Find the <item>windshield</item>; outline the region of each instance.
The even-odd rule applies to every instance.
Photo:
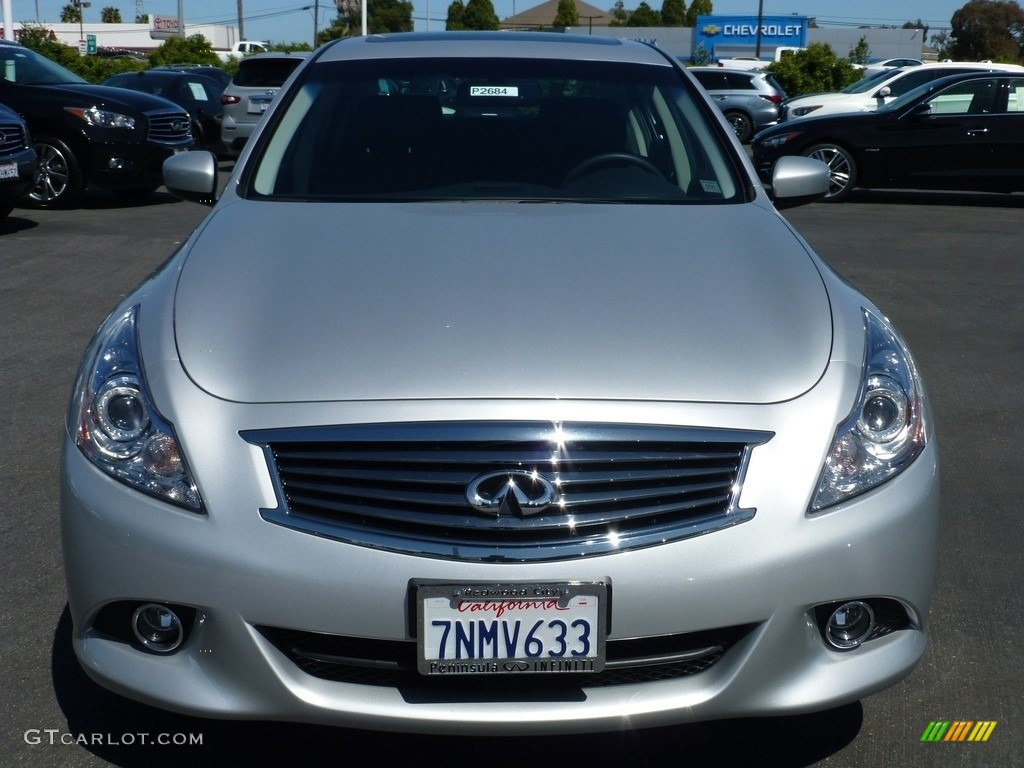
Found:
[[[277,114],[252,175],[254,196],[300,199],[507,200],[582,200],[604,202],[724,202],[737,200],[744,194],[726,144],[710,123],[705,106],[694,98],[687,81],[672,67],[597,62],[474,58],[337,62],[310,67],[291,90],[283,114]]]
[[[30,49],[12,45],[8,46],[0,46],[0,78],[6,81],[29,85],[76,84],[86,83],[87,81]]]
[[[839,92],[848,94],[863,93],[870,90],[878,84],[880,80],[886,79],[896,74],[900,70],[889,68],[891,69],[882,70],[867,76],[844,88]]]
[[[900,111],[908,105],[921,99],[926,94],[940,90],[949,84],[943,79],[927,82],[907,92],[878,108],[876,111],[881,112],[885,112]]]

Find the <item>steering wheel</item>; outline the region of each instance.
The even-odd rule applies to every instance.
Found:
[[[664,180],[664,174],[647,158],[628,152],[608,152],[593,156],[579,163],[566,174],[562,181],[562,186],[569,184],[603,166],[610,165],[632,165]]]

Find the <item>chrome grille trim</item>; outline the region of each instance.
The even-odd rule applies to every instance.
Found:
[[[364,546],[437,558],[474,561],[517,562],[563,559],[637,549],[702,534],[752,519],[754,509],[740,509],[737,502],[750,450],[773,437],[767,432],[620,424],[513,422],[439,422],[382,424],[247,431],[241,437],[264,449],[277,492],[278,508],[260,510],[265,520],[306,532]],[[467,484],[486,472],[537,472],[557,487],[560,500],[537,514],[482,513],[466,500]]]
[[[26,135],[21,125],[16,123],[4,123],[0,125],[0,153],[12,152],[23,148],[27,146]]]
[[[191,138],[191,119],[186,111],[166,110],[145,113],[149,126],[148,139],[156,143],[179,144]]]

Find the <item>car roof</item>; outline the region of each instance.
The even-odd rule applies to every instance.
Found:
[[[312,54],[308,51],[274,51],[264,53],[248,55],[239,60],[239,66],[249,65],[250,63],[270,59],[305,58]]]
[[[642,42],[597,36],[524,32],[445,31],[385,34],[345,38],[327,44],[319,50],[318,61],[337,61],[359,59],[458,57],[475,58],[507,57],[511,58],[568,59],[610,62],[631,62],[672,66],[669,55]]]

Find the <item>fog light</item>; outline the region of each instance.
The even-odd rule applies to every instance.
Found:
[[[125,168],[126,164],[124,159],[119,157],[112,157],[108,159],[108,170],[122,170]]]
[[[132,628],[135,636],[147,649],[161,653],[168,653],[179,647],[185,637],[182,622],[176,613],[168,607],[153,603],[149,603],[141,606],[135,610],[132,619]]]
[[[840,605],[831,613],[826,624],[825,637],[830,644],[837,648],[845,650],[856,648],[870,636],[875,626],[875,619],[873,610],[867,603],[860,601],[850,601]]]

